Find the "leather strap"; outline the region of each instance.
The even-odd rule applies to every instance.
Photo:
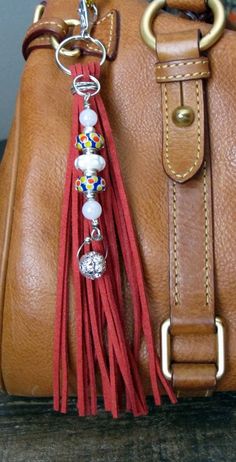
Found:
[[[204,364],[206,363],[198,364],[173,364],[173,385],[176,390],[185,391],[194,390],[196,396],[198,389],[202,395],[202,390],[204,390],[204,394],[208,394],[208,390],[214,389],[216,385],[216,368],[215,364]]]
[[[199,50],[197,46],[199,37],[197,29],[193,31],[181,32],[173,34],[164,34],[157,36],[157,50],[159,62],[156,66],[157,82],[162,83],[163,121],[164,134],[163,157],[163,162],[164,168],[168,176],[175,181],[180,182],[185,182],[194,176],[199,170],[203,162],[204,152],[204,116],[203,89],[202,78],[210,75],[209,71],[207,58],[200,58],[199,54]],[[176,109],[183,106],[190,108],[193,112],[194,119],[192,124],[186,128],[179,127],[173,117]],[[184,57],[181,59],[174,59],[180,57]]]
[[[210,75],[207,58],[199,56],[199,36],[197,31],[187,31],[182,33],[164,34],[157,37],[157,52],[159,61],[156,67],[157,75],[164,78],[156,80],[162,83],[163,117],[163,166],[169,178],[169,234],[170,266],[171,352],[173,379],[173,384],[176,389],[182,391],[194,390],[201,393],[214,388],[216,384],[216,345],[215,322],[214,276],[211,181],[211,171],[206,132],[205,105],[202,79]],[[176,107],[188,107],[194,112],[194,118],[189,126],[178,125],[173,117]],[[178,70],[183,68],[185,73],[188,66],[191,70],[191,80],[188,75],[178,78]]]
[[[32,51],[39,49],[45,49],[52,48],[51,37],[55,37],[60,42],[66,38],[69,34],[79,34],[80,32],[79,27],[69,27],[63,19],[54,17],[47,17],[46,12],[38,22],[31,25],[27,32],[23,42],[22,51],[24,58],[27,59]],[[96,23],[92,31],[92,35],[101,41],[105,45],[107,52],[107,60],[114,60],[117,53],[119,34],[119,18],[117,10],[111,10]],[[84,42],[81,42],[79,46],[82,51],[87,54],[97,55],[101,56],[101,50],[95,45]]]
[[[48,41],[52,36],[56,38],[60,43],[67,35],[69,30],[68,26],[62,19],[58,18],[47,18],[39,20],[37,23],[32,24],[28,30],[24,39],[22,47],[22,52],[25,59],[27,59],[30,53],[35,47],[35,40],[44,37],[46,34],[47,46],[48,48]],[[41,39],[40,48],[43,48],[45,45]]]
[[[206,9],[206,4],[205,0],[167,0],[167,3],[168,7],[186,11],[188,10],[193,12],[200,13],[204,12]]]

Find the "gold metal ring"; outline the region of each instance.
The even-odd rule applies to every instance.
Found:
[[[225,27],[226,17],[225,11],[223,5],[220,0],[207,0],[208,7],[212,10],[214,17],[214,21],[213,25],[211,29],[200,41],[200,50],[204,51],[208,49],[216,43],[222,35]],[[156,39],[153,33],[152,28],[153,22],[159,11],[161,9],[166,5],[166,0],[154,0],[146,9],[143,15],[140,26],[141,35],[144,41],[151,49],[156,50]]]
[[[40,4],[36,6],[33,18],[33,23],[37,23],[42,17],[45,9],[45,5],[44,4]],[[60,54],[66,56],[73,57],[80,56],[80,51],[79,49],[69,50],[65,48],[60,49]],[[63,21],[69,26],[79,26],[81,22],[77,19],[67,19]],[[59,42],[55,37],[51,36],[51,43],[54,49],[56,50],[59,45]]]
[[[65,48],[61,48],[60,53],[60,54],[65,56],[70,57],[80,56],[80,51],[79,49],[69,50]],[[75,26],[73,27],[80,25],[80,21],[76,19],[67,19],[63,21],[69,26]],[[55,37],[51,36],[51,41],[52,45],[55,50],[58,48],[59,44],[59,42]]]
[[[43,14],[45,9],[45,5],[43,4],[38,4],[35,9],[33,19],[33,23],[37,23],[41,18]]]

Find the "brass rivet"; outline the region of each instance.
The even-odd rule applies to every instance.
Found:
[[[195,116],[194,112],[192,108],[188,106],[178,106],[173,113],[172,117],[173,121],[177,126],[182,127],[186,127],[191,126],[195,118]]]

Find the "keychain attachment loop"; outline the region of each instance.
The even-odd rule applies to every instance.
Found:
[[[60,50],[60,54],[65,56],[72,57],[79,56],[80,54],[80,49],[68,50],[65,48],[61,48]],[[64,21],[68,26],[72,26],[75,27],[80,25],[80,21],[77,19],[67,19]],[[56,37],[52,36],[51,37],[51,41],[52,45],[55,50],[59,47],[60,44]]]
[[[56,50],[55,55],[56,62],[58,66],[62,71],[68,75],[72,75],[70,69],[63,65],[60,60],[60,50],[66,46],[70,43],[74,41],[77,41],[90,42],[100,48],[102,52],[102,56],[100,62],[100,66],[102,66],[106,60],[106,49],[102,42],[101,41],[90,36],[75,35],[70,37],[69,37],[64,40],[61,42]]]

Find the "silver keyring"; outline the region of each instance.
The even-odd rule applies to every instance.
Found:
[[[76,93],[81,96],[85,98],[88,94],[90,98],[91,97],[94,96],[100,92],[101,86],[100,82],[94,76],[90,75],[89,76],[92,82],[78,82],[77,84],[77,80],[80,80],[83,76],[84,78],[83,74],[79,74],[81,75],[76,76],[74,80],[73,81],[72,87],[74,91],[73,90],[73,94]],[[89,91],[94,90],[91,92]]]
[[[106,59],[106,49],[102,42],[99,40],[89,36],[75,35],[70,37],[69,37],[62,41],[57,48],[55,54],[56,63],[61,70],[68,75],[72,75],[71,71],[65,66],[60,62],[60,58],[59,53],[60,55],[60,50],[70,43],[70,42],[75,41],[91,42],[96,45],[101,49],[102,53],[102,57],[100,63],[101,67],[104,63]]]

